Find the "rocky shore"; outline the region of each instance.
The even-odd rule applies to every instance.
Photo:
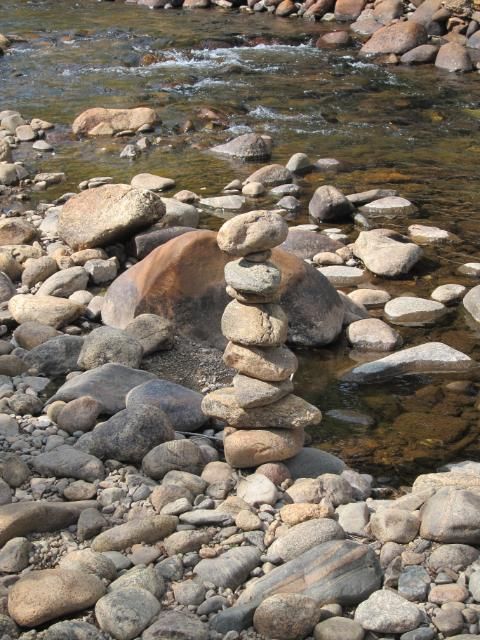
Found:
[[[306,0],[294,2],[294,0],[127,0],[127,4],[135,4],[154,9],[204,9],[214,6],[224,9],[238,9],[250,13],[267,12],[283,18],[299,18],[339,23],[340,28],[322,34],[316,42],[317,48],[341,48],[361,45],[360,56],[373,57],[381,63],[391,65],[399,64],[412,65],[434,64],[436,68],[449,72],[469,72],[477,69],[480,62],[480,6],[470,0],[459,2],[452,0],[415,0],[405,3],[400,0],[378,0],[371,2],[364,0]],[[341,25],[348,24],[348,29]]]
[[[424,260],[425,249],[462,241],[452,230],[407,223],[407,235],[374,224],[380,215],[407,220],[417,207],[395,191],[380,189],[345,195],[332,184],[321,184],[307,200],[304,179],[336,161],[295,154],[286,165],[268,164],[274,149],[271,137],[246,133],[209,150],[218,156],[265,162],[244,181],[234,178],[222,193],[206,198],[186,189],[164,198],[176,181],[159,175],[135,174],[126,185],[96,175],[54,201],[29,211],[12,211],[0,217],[0,632],[0,637],[46,640],[161,640],[309,639],[322,640],[423,640],[480,638],[480,466],[474,461],[446,465],[436,473],[419,475],[411,487],[393,488],[308,444],[308,426],[319,424],[320,410],[291,392],[297,361],[290,347],[321,347],[345,338],[350,353],[363,353],[362,361],[343,373],[343,380],[365,385],[413,374],[450,375],[442,385],[444,414],[436,419],[435,429],[464,434],[476,417],[478,363],[470,356],[442,341],[410,341],[404,346],[401,331],[436,327],[449,315],[467,313],[472,323],[480,323],[480,286],[466,287],[453,280],[432,289],[430,298],[389,294],[394,279],[410,273]],[[52,124],[24,118],[15,111],[0,112],[1,196],[6,204],[64,179],[58,174],[29,175],[15,158],[17,145],[41,142]],[[136,144],[156,129],[155,111],[144,109],[90,109],[72,124],[75,135],[106,136],[130,133]],[[219,233],[197,228],[205,211],[226,221]],[[474,283],[480,272],[478,262],[460,264],[457,275]],[[285,218],[307,209],[311,223],[287,226]],[[422,425],[425,416],[412,403],[410,418]],[[356,223],[355,239],[334,226]],[[273,201],[269,210],[254,207],[269,196]]]

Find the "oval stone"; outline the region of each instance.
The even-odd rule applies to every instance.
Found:
[[[226,222],[220,229],[217,236],[217,242],[220,249],[230,255],[243,256],[253,252],[268,250],[281,244],[286,238],[288,234],[288,225],[278,213],[260,210],[237,215]]]
[[[228,262],[225,267],[225,279],[227,284],[236,290],[241,292],[265,295],[274,294],[279,288],[281,281],[281,273],[279,269],[271,263],[254,263],[243,259]]]
[[[279,347],[287,340],[288,322],[287,317],[280,306],[276,304],[246,305],[234,300],[227,305],[222,317],[221,326],[223,335],[230,341],[248,346]]]

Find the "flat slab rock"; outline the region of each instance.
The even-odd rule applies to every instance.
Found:
[[[156,376],[152,373],[113,363],[108,363],[74,377],[61,386],[50,401],[61,400],[67,402],[83,396],[93,397],[103,405],[106,413],[113,414],[125,408],[125,398],[128,392],[145,382],[156,380]]]
[[[345,380],[364,383],[392,378],[396,376],[423,373],[434,373],[467,371],[474,368],[477,364],[470,357],[449,346],[439,342],[433,342],[402,350],[375,361],[363,364],[356,367],[341,377]]]
[[[433,324],[447,314],[447,309],[442,303],[427,299],[410,296],[401,296],[393,299],[386,303],[384,310],[385,318],[394,324],[406,326],[421,326]]]
[[[347,540],[334,540],[317,545],[294,559],[273,570],[248,587],[239,598],[237,605],[253,610],[266,598],[277,593],[298,593],[311,597],[319,604],[332,601],[344,605],[353,605],[365,600],[371,593],[379,588],[382,577],[380,566],[373,550],[366,546]]]
[[[75,478],[89,482],[93,482],[104,478],[105,474],[103,463],[96,457],[68,445],[62,445],[50,451],[45,452],[33,458],[33,467],[39,473],[45,476],[66,477]]]

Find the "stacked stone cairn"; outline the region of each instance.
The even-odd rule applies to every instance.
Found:
[[[221,250],[236,258],[225,265],[226,292],[234,299],[226,306],[222,319],[222,333],[229,341],[224,353],[224,362],[238,372],[233,379],[233,386],[216,390],[205,396],[202,406],[204,413],[227,423],[224,442],[225,456],[228,463],[239,468],[255,467],[265,463],[278,462],[295,456],[303,447],[305,426],[319,424],[322,412],[294,394],[292,378],[298,365],[296,356],[286,347],[288,320],[279,303],[282,289],[282,273],[270,260],[273,248],[281,244],[287,237],[288,226],[280,215],[267,211],[253,211],[238,215],[226,222],[218,232],[217,243]]]

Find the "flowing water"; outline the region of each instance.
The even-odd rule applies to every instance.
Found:
[[[334,157],[342,163],[337,173],[313,173],[301,181],[305,206],[313,190],[322,183],[332,183],[347,193],[378,187],[393,188],[419,206],[416,216],[377,221],[402,232],[415,220],[447,229],[462,237],[462,244],[426,250],[426,260],[407,278],[386,283],[372,277],[371,282],[385,287],[393,295],[408,293],[427,296],[438,284],[453,282],[474,286],[475,282],[456,273],[459,264],[480,259],[477,237],[480,226],[478,167],[480,156],[480,84],[476,72],[462,77],[431,68],[381,67],[358,57],[358,48],[319,51],[313,45],[321,33],[332,29],[331,24],[276,18],[266,14],[248,15],[221,11],[154,11],[126,4],[88,0],[2,0],[0,7],[0,32],[18,35],[18,42],[0,62],[0,109],[17,109],[26,117],[39,117],[57,124],[50,137],[57,153],[36,158],[21,150],[27,165],[38,171],[65,171],[68,181],[35,197],[49,202],[88,177],[107,175],[122,183],[145,171],[176,179],[178,189],[190,189],[205,196],[218,195],[226,183],[237,177],[244,178],[257,167],[210,155],[205,149],[236,134],[253,130],[271,135],[275,143],[273,162],[285,163],[294,152],[305,152],[313,158]],[[350,409],[375,418],[375,425],[327,418],[313,435],[315,443],[346,458],[359,467],[399,479],[457,457],[480,459],[478,416],[470,396],[440,391],[447,378],[417,377],[380,385],[361,386],[340,382],[338,373],[354,364],[354,356],[342,341],[328,348],[298,353],[302,364],[297,379],[298,392],[323,409]],[[162,121],[158,143],[133,162],[118,157],[127,139],[74,140],[69,130],[74,117],[89,106],[130,107],[141,105],[155,107]],[[435,329],[400,329],[406,347],[437,338],[479,359],[479,330],[461,309],[456,309]],[[198,118],[201,108],[218,109],[228,129],[210,126]],[[223,220],[204,215],[201,226],[217,229]],[[182,134],[182,124],[193,119],[197,130]],[[294,223],[307,222],[306,207]],[[342,229],[355,237],[351,225]]]

